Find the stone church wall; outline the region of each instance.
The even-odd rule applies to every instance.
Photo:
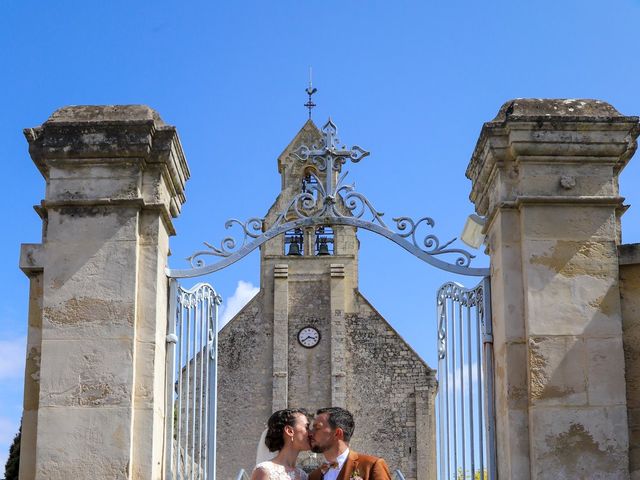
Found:
[[[425,388],[431,391],[432,396],[436,394],[435,374],[362,295],[357,292],[356,297],[357,313],[347,314],[347,408],[354,413],[357,423],[351,447],[358,451],[384,457],[392,470],[400,469],[407,480],[418,478],[416,470],[418,448],[423,452],[435,452],[435,433],[430,435],[421,430],[417,435],[416,424],[416,389]],[[418,395],[419,403],[422,397]],[[431,428],[436,428],[432,422]]]
[[[331,385],[329,380],[331,375],[331,344],[328,337],[331,328],[330,323],[330,299],[329,284],[328,279],[324,281],[290,281],[289,286],[289,325],[288,330],[289,346],[288,371],[289,375],[288,404],[292,408],[300,407],[310,409],[312,413],[323,407],[331,405]],[[315,348],[310,349],[303,347],[295,340],[299,331],[306,326],[313,326],[324,336]]]
[[[217,477],[224,480],[236,478],[239,469],[243,468],[250,474],[255,464],[257,442],[271,413],[272,401],[272,321],[264,312],[264,292],[260,291],[220,332],[218,351],[219,364],[218,377],[218,431],[217,454]]]
[[[629,432],[629,458],[630,472],[632,480],[640,479],[640,244],[634,244],[620,246],[620,284],[623,330],[623,339],[625,358],[627,405]]]
[[[346,314],[347,401],[346,407],[354,413],[357,425],[352,444],[355,450],[385,457],[392,469],[399,468],[408,480],[420,478],[417,471],[418,455],[430,457],[435,450],[433,404],[417,391],[428,392],[427,398],[432,399],[436,391],[435,374],[403,340],[361,294],[355,293],[356,313]],[[241,467],[250,473],[254,465],[257,442],[272,411],[273,326],[263,303],[269,292],[262,291],[221,331],[219,344],[218,478],[234,478]],[[329,295],[328,282],[300,278],[290,283],[288,401],[289,407],[302,407],[314,412],[319,408],[331,405],[331,364]],[[324,336],[317,348],[305,349],[295,341],[299,329],[309,325],[316,327]],[[421,410],[427,413],[427,428],[417,429],[417,412]]]

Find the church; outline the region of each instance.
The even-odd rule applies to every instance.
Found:
[[[378,312],[358,289],[358,258],[359,242],[355,226],[326,226],[295,229],[271,239],[262,245],[260,253],[260,292],[219,332],[218,396],[217,479],[236,478],[241,468],[250,474],[255,464],[258,441],[272,412],[284,408],[304,408],[313,413],[321,407],[338,406],[348,409],[355,415],[356,427],[351,443],[352,449],[385,458],[392,472],[398,469],[407,480],[435,480],[436,447],[435,397],[437,390],[436,374]],[[277,163],[281,179],[281,191],[263,220],[263,232],[273,225],[295,196],[305,191],[312,192],[314,183],[323,182],[327,174],[338,177],[340,169],[320,171],[312,162],[301,162],[294,153],[302,147],[322,143],[322,134],[310,118],[279,157]],[[304,469],[311,469],[322,461],[321,456],[304,451],[298,459]]]

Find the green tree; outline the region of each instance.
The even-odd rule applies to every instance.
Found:
[[[20,449],[21,433],[21,425],[19,431],[16,435],[10,447],[9,456],[5,465],[5,472],[4,476],[5,480],[18,480],[19,466]]]
[[[483,473],[479,470],[476,470],[473,475],[468,471],[466,473],[462,471],[462,468],[459,468],[457,474],[456,480],[488,480],[488,474],[486,468]]]

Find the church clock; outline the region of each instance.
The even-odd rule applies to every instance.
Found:
[[[298,334],[298,340],[301,345],[306,348],[312,348],[316,346],[319,342],[320,338],[320,333],[315,327],[308,326],[301,329]]]

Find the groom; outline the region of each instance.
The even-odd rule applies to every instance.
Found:
[[[384,460],[373,456],[356,453],[349,448],[349,444],[355,425],[352,414],[347,410],[337,407],[330,407],[318,410],[313,422],[312,428],[310,432],[310,440],[311,450],[316,453],[323,453],[326,460],[325,464],[310,474],[309,480],[391,480],[389,469]]]

